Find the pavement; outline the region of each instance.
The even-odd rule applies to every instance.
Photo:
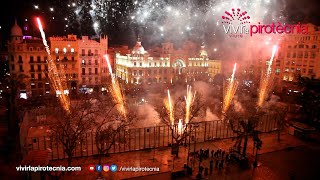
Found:
[[[187,161],[188,147],[180,147],[179,152],[179,158],[171,155],[171,148],[151,149],[147,150],[112,154],[108,157],[104,157],[102,160],[102,165],[107,164],[107,165],[116,164],[118,168],[117,172],[102,172],[102,175],[107,179],[126,179],[133,178],[144,179],[150,177],[155,174],[153,180],[157,177],[163,177],[159,179],[168,179],[165,177],[170,177],[170,172],[183,170],[183,166]],[[217,169],[213,170],[213,175],[205,177],[205,179],[274,179],[276,180],[282,178],[268,166],[264,166],[245,171],[241,169],[235,164],[231,164],[221,170]],[[260,134],[263,142],[262,148],[259,152],[259,157],[264,154],[281,151],[285,149],[305,146],[308,144],[293,136],[283,132],[281,135],[281,141],[277,142],[277,133]],[[82,158],[73,159],[72,166],[81,166],[83,170],[80,172],[76,172],[65,175],[62,179],[76,179],[91,180],[95,179],[100,175],[96,172],[91,172],[87,169],[89,165],[95,165],[98,163],[98,159],[93,157],[86,157]],[[230,139],[224,139],[201,143],[197,143],[195,146],[191,145],[191,153],[194,149],[199,150],[200,148],[214,150],[220,149],[228,151],[230,147],[232,147],[234,142]],[[123,167],[132,167],[159,167],[160,172],[118,172],[120,168]],[[56,160],[49,163],[54,166],[66,165],[66,160]],[[197,168],[198,162],[194,162],[194,167],[193,176],[181,178],[184,179],[194,179],[197,172]],[[252,139],[249,139],[247,151],[248,155],[252,152],[253,144]],[[209,167],[209,159],[203,162],[203,167]]]

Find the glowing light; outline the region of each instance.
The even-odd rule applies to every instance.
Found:
[[[34,7],[35,9],[39,9],[39,6],[38,5],[34,5]]]
[[[51,7],[50,10],[52,13],[54,10],[54,8]]]
[[[237,89],[238,85],[238,81],[235,81],[234,76],[235,78],[236,67],[237,63],[235,63],[234,66],[233,71],[231,77],[229,81],[225,87],[224,91],[223,106],[223,113],[226,113],[231,104],[232,101],[235,93]]]
[[[126,118],[126,111],[124,103],[124,96],[120,87],[120,85],[112,71],[112,68],[109,60],[108,55],[105,55],[106,60],[108,67],[109,72],[111,77],[112,82],[110,86],[109,85],[109,90],[110,90],[114,103],[118,104],[117,105],[116,107],[119,113]]]
[[[272,50],[272,54],[268,64],[268,67],[265,73],[262,72],[261,76],[259,92],[258,106],[261,107],[262,107],[263,104],[267,97],[267,96],[272,89],[273,83],[273,79],[274,77],[272,75],[272,65],[275,54],[277,50],[277,46],[275,45],[274,45]]]
[[[174,109],[172,105],[172,99],[171,101],[170,91],[168,90],[167,92],[168,96],[167,100],[164,100],[164,103],[166,108],[169,115],[169,121],[172,126],[174,126]]]
[[[95,29],[99,28],[99,23],[98,22],[94,22],[93,27]]]
[[[178,135],[181,135],[183,131],[183,124],[181,119],[179,119],[178,126]]]
[[[186,115],[185,124],[188,124],[190,119],[190,109],[194,101],[196,93],[196,90],[193,94],[192,91],[192,87],[188,85],[187,88],[187,95],[185,96],[186,108]]]
[[[67,89],[66,87],[65,76],[63,72],[58,72],[56,65],[53,60],[51,56],[50,49],[47,43],[45,35],[41,22],[39,18],[37,18],[37,21],[38,25],[41,35],[45,49],[48,55],[48,61],[47,59],[48,67],[48,76],[55,91],[65,92]],[[61,93],[63,94],[59,95],[59,99],[62,106],[67,112],[69,112],[70,106],[70,102],[68,97],[65,93]]]

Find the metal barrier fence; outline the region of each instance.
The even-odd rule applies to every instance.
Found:
[[[109,153],[115,153],[132,151],[163,147],[167,147],[171,145],[173,141],[171,131],[168,126],[156,126],[150,127],[132,129],[121,131],[118,137],[120,142],[122,137],[126,139],[123,142],[114,144],[109,151]],[[193,123],[195,128],[190,135],[192,139],[196,140],[197,143],[219,139],[223,139],[236,137],[236,134],[232,130],[226,121],[220,120],[208,121]],[[64,151],[62,145],[51,137],[46,137],[36,137],[28,138],[26,142],[29,142],[29,150],[49,150],[51,154],[51,160],[68,158]],[[95,132],[86,133],[83,140],[77,144],[74,157],[79,157],[97,155],[98,153],[95,142]],[[262,117],[258,125],[257,129],[263,132],[270,132],[277,129],[277,123],[274,117],[267,115]]]

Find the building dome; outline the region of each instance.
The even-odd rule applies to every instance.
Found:
[[[139,38],[136,44],[133,48],[132,53],[135,54],[145,54],[146,52],[144,48],[141,44],[141,40],[140,42]]]
[[[11,36],[23,36],[22,31],[22,30],[17,23],[16,19],[15,21],[15,24],[14,25],[11,29]]]
[[[206,50],[205,51],[205,46],[203,45],[202,44],[200,52],[200,56],[208,56],[208,54]]]

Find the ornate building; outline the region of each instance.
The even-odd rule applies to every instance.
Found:
[[[42,39],[23,36],[22,29],[18,26],[16,20],[15,23],[11,30],[10,40],[8,42],[8,52],[9,68],[10,74],[24,74],[29,77],[26,79],[25,86],[21,90],[20,96],[24,98],[32,96],[46,95],[51,93],[48,77],[48,68],[46,62],[47,58],[48,58],[41,40]]]
[[[208,78],[208,55],[203,46],[201,48],[199,52],[197,47],[194,43],[188,42],[184,43],[182,47],[174,50],[173,43],[162,43],[162,47],[151,48],[148,53],[142,45],[139,39],[131,51],[131,53],[123,54],[117,53],[115,60],[116,75],[127,83],[136,84],[140,84],[145,83],[149,84],[154,83],[173,83],[180,80],[185,82],[199,80],[204,80]]]

